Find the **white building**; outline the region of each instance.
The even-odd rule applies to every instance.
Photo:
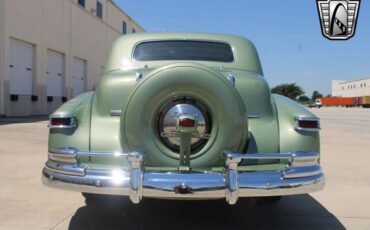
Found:
[[[365,78],[361,79],[347,81],[341,80],[333,80],[332,83],[332,96],[335,97],[353,97],[370,96],[370,76],[369,78]]]
[[[114,40],[123,34],[145,31],[111,0],[0,0],[0,115],[13,116],[44,115],[49,114],[64,102],[81,93],[92,89],[98,84],[100,75],[103,71],[107,55]]]

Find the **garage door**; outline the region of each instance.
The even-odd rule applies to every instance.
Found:
[[[10,94],[23,95],[32,95],[32,89],[34,70],[33,72],[34,54],[34,50],[32,45],[27,43],[12,39],[10,41],[10,62],[9,66],[10,74],[9,88]]]
[[[73,95],[74,97],[84,92],[85,92],[85,87],[86,69],[86,61],[83,60],[78,58],[74,58],[73,86]]]
[[[63,54],[54,51],[48,50],[47,55],[47,96],[62,96],[63,77],[64,75],[63,69],[64,65],[63,58]]]

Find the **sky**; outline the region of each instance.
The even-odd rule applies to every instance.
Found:
[[[174,32],[207,32],[239,35],[248,38],[255,44],[260,57],[265,77],[268,81],[271,87],[284,83],[296,83],[303,88],[307,96],[311,96],[313,91],[317,90],[325,95],[331,94],[331,80],[349,80],[370,77],[370,0],[362,1],[359,13],[355,36],[345,41],[331,41],[322,36],[316,0],[231,0],[227,1],[215,0],[122,0],[113,0],[148,32],[157,32],[161,31]]]

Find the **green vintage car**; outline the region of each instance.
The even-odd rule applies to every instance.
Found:
[[[143,197],[170,199],[224,199],[230,204],[235,204],[239,197],[273,197],[314,192],[323,189],[325,181],[320,165],[319,118],[295,102],[283,96],[271,95],[254,45],[247,39],[236,36],[196,33],[143,33],[122,36],[113,45],[103,76],[96,92],[87,92],[67,102],[50,116],[49,128],[48,159],[42,172],[43,183],[48,186],[82,192],[87,198],[91,194],[103,194],[128,196],[132,202],[139,203]]]

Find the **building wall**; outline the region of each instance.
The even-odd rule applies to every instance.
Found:
[[[345,82],[347,81],[341,80],[332,80],[332,96],[337,96],[341,94],[341,90],[340,83]]]
[[[5,41],[5,0],[0,0],[0,116],[4,114],[5,107],[4,106],[4,100],[5,94],[4,90],[5,70],[7,70],[7,68],[5,68]]]
[[[47,81],[47,51],[50,50],[62,53],[64,58],[63,85],[62,96],[71,99],[73,90],[73,61],[75,57],[86,61],[86,72],[85,87],[87,91],[92,90],[99,82],[100,76],[104,69],[105,62],[113,41],[122,35],[122,21],[125,20],[130,28],[138,28],[136,32],[143,32],[142,28],[133,21],[110,0],[99,0],[103,6],[103,19],[96,17],[96,0],[85,0],[85,8],[77,4],[77,0],[34,0],[30,1],[18,0],[0,0],[0,92],[0,114],[12,116],[44,115],[52,112],[62,104],[62,98],[55,97],[52,102],[48,102],[46,93]],[[30,96],[19,96],[18,101],[11,101],[9,89],[9,65],[10,43],[12,39],[32,44],[34,48],[34,65],[33,94],[38,97],[38,101],[31,101]],[[126,31],[130,33],[131,29]]]
[[[370,96],[370,78],[365,78],[363,79],[353,80],[349,81],[335,80],[332,81],[332,96],[339,97],[355,97],[366,96]]]

